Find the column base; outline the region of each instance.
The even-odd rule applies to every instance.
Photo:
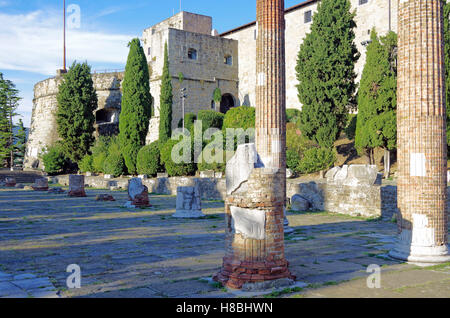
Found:
[[[443,263],[450,262],[450,258],[449,249],[447,245],[441,246],[427,247],[417,246],[402,244],[398,243],[393,250],[389,251],[389,256],[396,259],[402,260],[413,263],[434,264],[438,264]]]
[[[264,290],[274,287],[280,287],[280,284],[288,286],[293,284],[296,278],[296,277],[291,274],[288,268],[290,262],[283,260],[270,262],[266,261],[250,262],[234,262],[230,260],[224,259],[224,264],[222,270],[213,277],[214,281],[222,283],[223,286],[233,289],[252,291],[256,291],[257,289]]]

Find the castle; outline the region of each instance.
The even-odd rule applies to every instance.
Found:
[[[256,70],[256,44],[257,30],[255,21],[220,34],[212,28],[212,18],[187,12],[181,12],[143,31],[141,42],[148,61],[150,71],[150,85],[155,115],[150,121],[147,143],[158,140],[160,87],[164,60],[164,46],[167,42],[173,90],[173,127],[177,127],[183,113],[181,98],[181,89],[185,87],[187,96],[184,103],[184,113],[195,113],[203,109],[210,109],[226,113],[230,108],[243,105],[254,106],[257,77]],[[44,148],[54,144],[58,139],[55,116],[57,105],[56,95],[62,78],[58,75],[35,84],[32,119],[24,164],[26,168],[42,168],[39,157]],[[397,31],[397,22],[398,0],[350,0],[356,15],[355,43],[361,55],[355,69],[359,81],[365,62],[365,47],[370,39],[370,32],[374,26],[379,34],[383,35],[390,31]],[[286,28],[286,108],[302,108],[297,96],[295,68],[300,44],[309,31],[319,0],[308,0],[285,10]],[[121,83],[123,79],[123,72],[93,74],[94,85],[98,96],[98,108],[96,112],[96,126],[97,135],[109,135],[117,133],[121,99]],[[219,104],[213,101],[213,93],[218,88],[222,92],[222,100]]]

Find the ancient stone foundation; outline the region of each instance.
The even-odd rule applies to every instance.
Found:
[[[142,180],[139,178],[134,178],[130,180],[129,181],[128,188],[128,192],[129,200],[126,205],[128,207],[150,207],[148,188],[142,184]]]
[[[178,187],[177,191],[176,212],[173,216],[175,218],[199,218],[204,217],[202,210],[201,203],[201,199],[199,189],[198,187]]]
[[[84,176],[82,175],[70,175],[69,178],[69,189],[68,196],[71,197],[86,197],[85,189]]]
[[[399,166],[398,195],[399,216],[398,220],[399,236],[398,243],[390,255],[396,258],[413,262],[434,263],[450,261],[448,249],[448,224],[446,202],[447,174],[446,116],[445,93],[444,34],[443,1],[437,0],[401,0],[399,4],[398,85],[398,108],[397,112],[398,128],[398,162]]]
[[[239,191],[228,197],[226,201],[226,250],[222,270],[213,278],[228,287],[241,290],[245,285],[283,279],[294,280],[288,268],[289,264],[284,255],[284,236],[283,229],[284,199],[280,195],[282,181],[284,174],[275,169],[256,168],[251,172],[244,191]]]
[[[33,190],[36,191],[48,191],[49,187],[47,178],[38,178],[40,179],[36,179],[34,184],[32,186]]]

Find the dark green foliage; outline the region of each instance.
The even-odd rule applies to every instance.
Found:
[[[159,143],[157,142],[152,143],[152,144],[145,146],[139,151],[137,159],[137,169],[138,173],[142,175],[155,176],[162,168],[160,156]]]
[[[291,169],[293,171],[298,171],[298,168],[301,161],[301,155],[296,151],[292,149],[287,149],[286,154],[286,160],[287,168]]]
[[[347,125],[345,128],[345,133],[347,137],[349,140],[353,140],[355,138],[357,121],[357,115],[353,114],[350,114],[349,117],[347,124]]]
[[[447,143],[450,147],[450,19],[450,2],[445,1],[444,10],[444,31],[445,51],[444,49],[445,55],[445,60],[446,82],[446,95],[447,117]]]
[[[161,80],[162,82],[161,86],[160,105],[160,117],[159,136],[159,140],[161,144],[165,144],[171,137],[172,125],[172,106],[173,102],[172,81],[169,71],[169,61],[168,54],[167,43],[165,43],[164,56],[164,64],[162,76]]]
[[[213,128],[222,129],[225,115],[221,113],[211,110],[200,110],[197,116],[197,120],[202,122],[202,126],[203,132],[210,128]]]
[[[349,0],[323,0],[318,5],[318,11],[314,15],[310,33],[305,38],[300,48],[296,68],[297,78],[299,82],[298,89],[298,97],[303,106],[301,114],[300,127],[305,137],[314,141],[323,147],[331,148],[345,126],[349,109],[355,106],[356,76],[354,66],[360,55],[354,42],[355,37],[354,30],[356,26],[354,19],[355,13],[350,13],[351,5]]]
[[[5,164],[9,167],[13,165],[14,143],[13,122],[13,118],[17,115],[16,111],[20,97],[18,96],[19,92],[11,81],[4,79],[2,73],[0,73],[0,166]]]
[[[185,128],[186,129],[190,132],[193,128],[195,120],[197,120],[197,116],[193,113],[187,113],[184,118]],[[178,124],[178,128],[182,128],[183,126],[183,122],[180,118],[180,120]]]
[[[124,174],[125,170],[126,169],[124,160],[122,154],[120,153],[113,152],[108,155],[104,163],[104,167],[103,169],[105,174],[107,174],[111,175],[115,177],[122,176],[120,175]]]
[[[78,164],[80,171],[83,173],[89,172],[93,172],[94,168],[93,167],[93,156],[91,155],[86,155]]]
[[[93,144],[95,139],[93,134],[95,129],[94,128],[95,119],[94,112],[97,108],[97,96],[94,87],[91,75],[91,68],[87,63],[79,64],[74,62],[67,74],[64,75],[64,79],[59,88],[57,96],[58,106],[57,116],[58,132],[61,139],[61,146],[67,158],[74,162],[78,162],[86,155]]]
[[[367,61],[363,71],[358,96],[358,111],[355,141],[355,146],[360,154],[366,154],[368,150],[380,147],[389,150],[396,148],[396,136],[397,132],[396,113],[397,102],[396,95],[397,88],[396,67],[396,57],[394,54],[397,41],[397,37],[395,33],[391,32],[386,37],[378,38],[374,29],[371,35],[371,41],[367,49]]]
[[[69,160],[66,158],[63,147],[59,144],[48,148],[46,152],[42,155],[42,159],[44,166],[44,171],[51,175],[56,175],[65,172],[69,164]]]
[[[14,150],[14,164],[17,166],[23,166],[24,156],[25,158],[26,145],[27,137],[25,129],[23,125],[23,123],[22,119],[19,119],[18,130],[14,138],[15,139]]]
[[[119,139],[121,151],[127,168],[130,174],[136,174],[136,163],[138,151],[144,146],[147,134],[152,111],[152,97],[150,93],[149,74],[149,69],[147,64],[147,60],[139,39],[135,38],[129,44],[130,49],[126,66],[123,83],[123,90],[121,110],[119,125]]]
[[[300,120],[301,112],[300,110],[296,109],[287,109],[286,112],[286,119],[287,123],[296,123]]]
[[[234,149],[227,149],[227,151],[231,151],[236,150],[238,144],[251,142],[255,138],[254,134],[255,124],[255,108],[248,106],[242,106],[233,108],[226,113],[224,119],[223,128],[224,134],[227,139],[233,137],[227,134],[227,129],[231,128],[236,129],[243,129],[240,131],[236,131],[236,135],[234,139]],[[247,131],[249,128],[253,128],[251,130]],[[246,135],[248,131],[250,134]]]
[[[180,162],[176,162],[172,157],[172,152],[173,148],[181,143],[187,143],[191,144],[192,141],[187,138],[182,140],[172,139],[168,140],[161,149],[161,161],[164,165],[167,172],[170,176],[183,176],[194,175],[196,168],[191,157],[192,155],[192,151],[188,156],[187,160]],[[180,150],[179,156],[182,157],[183,155]]]
[[[299,164],[297,171],[304,174],[312,173],[328,169],[333,166],[336,161],[336,154],[335,150],[327,148],[315,148],[315,147],[308,150],[304,153],[304,156]]]

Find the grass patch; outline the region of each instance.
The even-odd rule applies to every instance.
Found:
[[[303,288],[299,287],[294,287],[296,288],[286,288],[280,291],[276,291],[266,295],[264,295],[264,298],[274,298],[279,297],[283,295],[300,292],[303,291]]]

